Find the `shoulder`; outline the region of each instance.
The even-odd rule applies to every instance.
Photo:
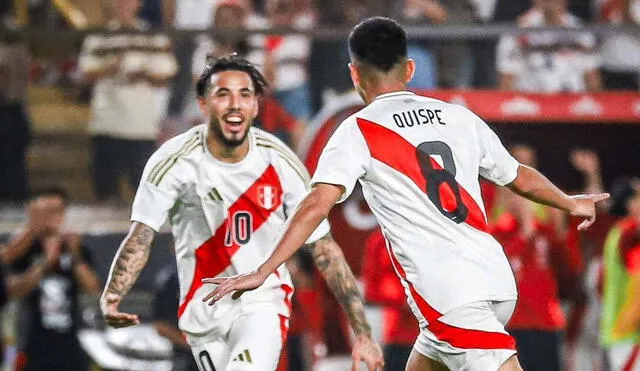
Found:
[[[178,160],[191,154],[194,150],[203,146],[204,124],[195,127],[182,134],[176,136],[162,144],[150,158],[147,164],[148,170],[146,175],[147,180],[155,184],[159,183],[162,178],[168,171],[174,167]]]
[[[310,181],[307,169],[306,168],[292,149],[289,147],[277,137],[263,130],[256,128],[251,128],[251,132],[254,137],[256,146],[258,149],[270,159],[292,169],[306,182]]]

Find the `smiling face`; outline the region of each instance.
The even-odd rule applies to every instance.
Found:
[[[230,70],[216,73],[211,78],[211,83],[204,98],[199,99],[200,107],[205,116],[209,116],[209,131],[217,142],[228,149],[232,149],[241,145],[246,141],[249,128],[258,113],[258,100],[252,80],[248,73],[240,71]]]

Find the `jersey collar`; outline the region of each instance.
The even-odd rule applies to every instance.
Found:
[[[415,95],[415,93],[408,91],[397,91],[395,92],[391,92],[382,94],[377,96],[374,100],[378,100],[393,97],[404,96],[406,95],[411,96]]]

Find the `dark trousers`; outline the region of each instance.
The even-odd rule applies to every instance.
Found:
[[[151,140],[131,140],[116,138],[105,136],[96,136],[92,139],[93,153],[93,175],[94,187],[97,198],[101,201],[117,198],[119,194],[119,189],[118,184],[119,176],[125,176],[134,191],[137,187],[146,162],[155,149],[155,142]]]
[[[510,332],[516,341],[519,360],[524,371],[561,371],[560,351],[561,351],[562,332],[526,330],[515,330]]]
[[[405,368],[413,347],[412,345],[394,344],[385,344],[383,348],[384,357],[385,363],[385,371],[399,371],[405,370]]]
[[[0,101],[0,202],[18,202],[23,201],[28,198],[29,192],[26,159],[27,149],[30,136],[30,125],[22,103],[4,103]]]
[[[49,347],[44,346],[35,347],[31,347],[32,349],[25,351],[26,363],[23,371],[88,371],[90,363],[89,358],[76,340],[74,339],[61,344],[49,344]]]

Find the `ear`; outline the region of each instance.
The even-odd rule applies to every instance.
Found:
[[[205,117],[209,115],[209,114],[206,103],[206,99],[201,97],[198,97],[197,102],[198,100],[198,105],[200,109],[201,112]]]
[[[263,96],[258,95],[254,101],[254,105],[253,109],[252,118],[254,119],[258,116],[260,105],[260,101],[265,98],[261,97]]]
[[[358,67],[353,63],[349,63],[348,65],[350,70],[350,75],[354,86],[360,86],[360,72]]]
[[[409,58],[407,61],[405,69],[405,74],[404,78],[405,80],[405,84],[409,83],[412,80],[415,73],[415,68],[416,68],[414,60]]]

